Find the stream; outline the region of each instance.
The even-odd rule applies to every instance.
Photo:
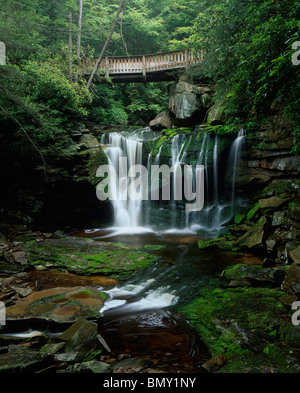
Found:
[[[197,244],[199,236],[195,235],[178,233],[151,233],[147,232],[139,235],[134,235],[107,233],[107,230],[87,230],[73,235],[91,238],[96,241],[104,239],[109,242],[121,243],[128,247],[140,248],[152,246],[160,249],[150,252],[161,257],[160,261],[136,274],[131,278],[117,286],[107,290],[100,285],[99,289],[107,293],[110,297],[106,301],[102,310],[104,317],[99,328],[101,334],[107,342],[112,352],[112,358],[129,355],[134,358],[149,358],[156,365],[156,369],[168,372],[201,372],[201,365],[211,357],[208,350],[197,333],[185,319],[177,311],[178,305],[188,302],[194,297],[200,285],[204,285],[211,278],[220,274],[226,266],[239,262],[246,257],[228,252],[208,251],[200,251]]]

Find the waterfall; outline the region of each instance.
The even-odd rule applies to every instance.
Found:
[[[229,156],[229,163],[233,163],[232,180],[231,205],[232,203],[232,215],[234,211],[235,197],[235,193],[236,173],[237,167],[241,158],[242,151],[245,137],[245,132],[242,128],[238,133],[237,137],[233,142]]]
[[[109,138],[108,147],[105,151],[106,155],[107,155],[109,164],[115,169],[118,181],[116,183],[115,187],[111,188],[116,190],[112,201],[114,209],[115,225],[117,227],[137,227],[140,225],[141,209],[141,197],[139,197],[135,200],[127,198],[127,191],[130,184],[127,172],[127,168],[129,168],[133,165],[142,165],[142,150],[143,144],[139,140],[126,138],[118,133],[109,133]],[[120,158],[127,160],[127,166],[120,165]]]
[[[216,203],[217,205],[218,203],[218,195],[219,197],[218,188],[218,177],[219,153],[219,142],[218,135],[215,135],[215,140],[213,154],[213,167],[214,185],[214,196]]]
[[[114,209],[114,227],[125,228],[147,229],[155,231],[173,231],[196,232],[200,230],[215,235],[223,226],[233,214],[233,207],[236,203],[235,198],[235,189],[236,173],[240,158],[244,139],[244,130],[240,131],[231,145],[225,153],[221,138],[217,135],[213,136],[200,129],[195,133],[175,135],[172,139],[161,144],[154,155],[152,150],[145,154],[144,149],[149,140],[148,149],[160,134],[145,129],[128,132],[114,132],[105,134],[101,139],[101,144],[106,146],[105,151],[110,165],[116,170],[117,184],[112,202]],[[133,165],[144,165],[147,170],[148,185],[151,179],[151,165],[161,165],[161,157],[163,157],[163,163],[166,163],[165,151],[168,151],[169,166],[173,175],[169,177],[171,200],[163,200],[161,195],[155,200],[151,200],[150,185],[148,191],[149,200],[139,197],[134,199],[126,198],[128,188],[133,180],[128,177],[128,169]],[[185,204],[188,200],[186,195],[174,180],[179,178],[185,172],[183,185],[187,184],[189,189],[195,190],[195,181],[196,165],[204,165],[205,181],[204,179],[205,203],[203,209],[198,211],[187,211]],[[230,177],[231,191],[228,192],[228,179]]]

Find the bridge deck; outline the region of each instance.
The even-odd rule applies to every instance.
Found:
[[[140,81],[145,81],[148,79],[164,80],[164,76],[166,72],[182,68],[188,68],[192,65],[201,62],[204,53],[194,52],[187,49],[184,50],[139,56],[134,56],[126,57],[122,56],[112,57],[105,57],[100,64],[98,71],[98,73],[112,78],[117,81],[129,82],[135,79],[140,79]],[[89,75],[92,71],[96,63],[97,59],[95,58],[90,62],[82,61],[82,71],[85,75]],[[156,76],[152,74],[156,72]]]

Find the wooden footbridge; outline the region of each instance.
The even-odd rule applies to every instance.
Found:
[[[109,57],[105,57],[100,64],[97,74],[98,75],[112,78],[113,82],[120,83],[162,81],[174,80],[174,71],[181,69],[187,69],[194,64],[202,62],[203,56],[203,52],[195,52],[188,49],[177,51],[154,54],[135,56],[123,57],[125,56]],[[91,74],[97,60],[96,58],[91,61],[82,61],[81,66],[81,70],[83,74],[87,75]]]

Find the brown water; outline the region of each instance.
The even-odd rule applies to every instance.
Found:
[[[113,352],[108,356],[112,359],[126,356],[151,359],[155,369],[170,372],[201,372],[201,364],[211,357],[207,348],[191,325],[176,310],[176,306],[192,299],[199,285],[203,285],[203,280],[220,275],[225,266],[241,262],[246,255],[240,255],[229,252],[219,252],[215,250],[204,251],[199,249],[197,243],[199,236],[191,234],[165,233],[166,234],[144,233],[135,235],[121,234],[114,236],[109,236],[108,232],[99,230],[91,233],[80,232],[72,235],[124,244],[128,247],[144,249],[144,245],[159,245],[165,247],[155,251],[150,252],[161,257],[161,261],[137,274],[126,282],[117,286],[121,289],[128,285],[138,286],[150,280],[151,284],[139,293],[116,294],[114,298],[126,302],[126,304],[105,311],[103,320],[99,329]],[[169,305],[164,305],[164,299],[169,292],[177,297],[177,301]],[[258,263],[253,256],[252,263]],[[247,255],[247,263],[252,256]]]

